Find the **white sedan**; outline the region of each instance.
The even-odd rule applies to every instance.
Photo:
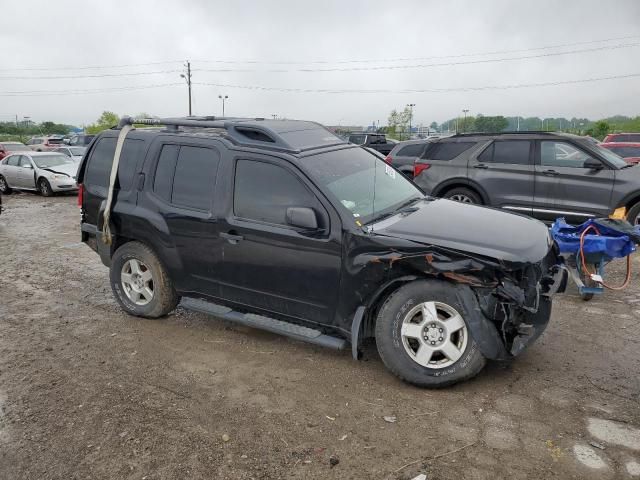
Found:
[[[79,163],[87,149],[86,147],[68,146],[57,148],[52,152],[63,154],[71,158],[78,163]]]
[[[5,194],[11,193],[12,189],[23,190],[32,190],[40,192],[43,196],[51,196],[54,192],[73,191],[78,189],[76,179],[78,167],[78,163],[71,158],[60,153],[46,152],[22,152],[9,155],[0,162],[0,193]]]

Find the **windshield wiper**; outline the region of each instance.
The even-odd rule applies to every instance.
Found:
[[[412,197],[412,198],[404,202],[394,209],[386,213],[380,215],[365,224],[368,225],[377,222],[395,215],[399,213],[403,213],[407,211],[408,207],[413,204],[420,200],[424,200],[426,197]]]

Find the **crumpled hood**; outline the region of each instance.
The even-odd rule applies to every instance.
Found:
[[[543,259],[551,247],[552,241],[547,228],[542,222],[531,218],[491,208],[471,205],[443,199],[417,203],[418,210],[403,217],[396,216],[392,222],[380,222],[375,228],[375,234],[397,237],[421,243],[439,246],[490,257],[500,261],[516,263],[535,263]]]
[[[48,168],[40,168],[38,169],[50,173],[60,173],[68,175],[71,177],[75,177],[77,173],[78,169],[78,163],[70,163]]]

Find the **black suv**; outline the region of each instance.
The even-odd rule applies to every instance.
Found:
[[[385,365],[402,379],[420,386],[442,386],[475,376],[488,359],[506,359],[518,354],[544,330],[550,317],[551,294],[563,287],[552,241],[543,223],[517,215],[426,196],[396,170],[371,153],[341,139],[316,123],[299,121],[192,118],[134,121],[165,126],[132,129],[133,119],[123,118],[119,127],[101,133],[92,144],[79,169],[82,238],[110,268],[110,281],[116,299],[128,314],[154,318],[168,314],[182,301],[182,306],[324,346],[351,349],[356,359],[363,339],[374,337]],[[119,157],[115,146],[123,144]]]
[[[384,134],[362,133],[358,133],[356,134],[350,134],[348,139],[351,143],[376,150],[377,151],[384,155],[389,154],[396,144],[387,140],[386,136]]]
[[[463,202],[498,207],[530,215],[545,221],[552,221],[559,217],[566,217],[573,222],[581,222],[591,217],[606,217],[618,209],[617,215],[625,215],[631,223],[640,224],[640,167],[628,165],[623,159],[586,138],[563,133],[522,132],[495,134],[461,134],[433,141],[415,165],[415,181],[426,193]]]

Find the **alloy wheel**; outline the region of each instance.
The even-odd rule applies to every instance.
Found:
[[[461,315],[452,306],[439,302],[432,301],[418,304],[405,315],[401,328],[401,336],[403,345],[407,354],[417,363],[425,367],[437,369],[449,367],[458,361],[466,349],[469,338],[468,330],[465,322]]]
[[[143,306],[148,304],[153,299],[154,293],[154,289],[153,276],[151,270],[142,262],[136,259],[130,259],[124,263],[121,272],[121,283],[124,291],[129,300],[138,305]]]
[[[474,202],[469,196],[462,194],[455,194],[450,197],[448,197],[452,200],[457,201],[462,203],[473,204]]]

